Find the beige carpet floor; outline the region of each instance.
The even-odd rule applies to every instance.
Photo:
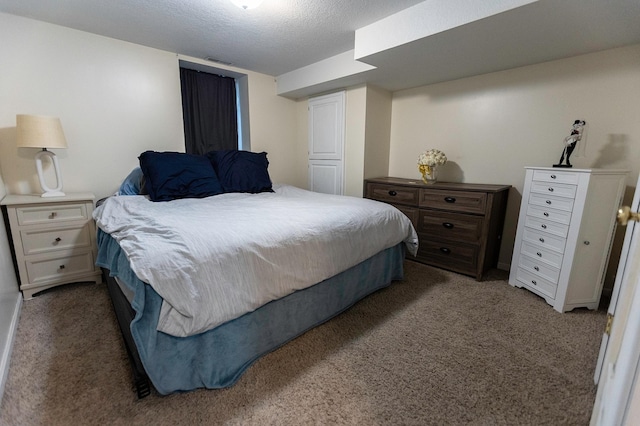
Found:
[[[75,284],[57,288],[24,302],[0,414],[0,425],[326,425],[330,424],[361,425],[588,425],[595,396],[593,373],[607,312],[581,309],[561,315],[532,293],[508,285],[506,272],[492,271],[483,282],[409,261],[405,263],[406,279],[372,295],[337,317],[257,361],[233,388],[221,390],[201,390],[162,397],[155,393],[140,401],[133,392],[128,362],[104,284]]]

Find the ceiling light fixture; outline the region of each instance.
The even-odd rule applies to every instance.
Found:
[[[261,4],[263,0],[231,0],[233,4],[245,10],[252,9],[257,7]]]

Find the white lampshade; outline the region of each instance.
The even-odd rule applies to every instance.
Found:
[[[231,0],[233,4],[234,4],[239,7],[246,10],[248,9],[252,9],[257,7],[261,4],[263,0]]]
[[[38,176],[43,192],[42,197],[54,197],[66,195],[62,191],[62,179],[58,160],[54,153],[46,150],[49,148],[67,148],[67,144],[62,127],[61,123],[59,118],[54,117],[30,115],[16,115],[17,148],[40,148],[43,150],[38,152],[35,157]],[[52,163],[56,177],[57,185],[55,188],[50,188],[47,184],[44,177],[42,162],[42,158],[48,158]]]
[[[20,148],[67,148],[67,144],[60,120],[56,117],[29,115],[16,115],[17,135],[17,146]]]

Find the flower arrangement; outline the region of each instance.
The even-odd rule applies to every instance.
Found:
[[[447,158],[445,154],[441,151],[436,149],[430,149],[419,155],[417,165],[418,163],[418,169],[422,175],[425,182],[428,183],[427,181],[435,181],[435,167],[438,166],[443,165],[447,162]]]

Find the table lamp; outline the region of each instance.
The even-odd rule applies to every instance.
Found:
[[[54,153],[48,150],[48,148],[67,148],[67,144],[59,117],[54,117],[31,115],[16,115],[17,143],[17,148],[40,148],[43,150],[38,152],[35,157],[38,176],[43,192],[42,197],[54,197],[66,195],[62,191],[62,179],[57,157]],[[56,188],[50,188],[46,183],[43,172],[42,161],[42,157],[49,157],[54,167],[57,183]]]

